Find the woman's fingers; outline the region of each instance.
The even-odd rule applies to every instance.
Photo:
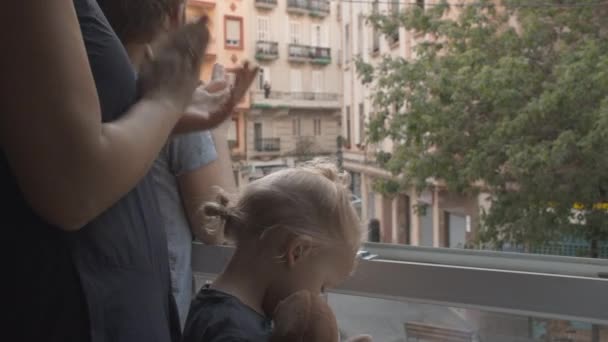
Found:
[[[222,91],[228,87],[228,83],[225,81],[211,81],[206,87],[205,85],[205,90],[210,93],[214,93]]]
[[[209,34],[204,18],[194,23],[186,25],[173,33],[161,44],[157,50],[147,54],[149,58],[142,67],[138,82],[143,96],[162,98],[169,101],[175,105],[177,110],[182,111],[190,101],[194,90],[200,82],[199,76],[203,58],[209,38]]]

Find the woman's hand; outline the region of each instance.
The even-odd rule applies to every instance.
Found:
[[[156,51],[149,50],[147,62],[142,66],[138,83],[140,92],[144,98],[159,100],[168,104],[179,114],[183,113],[185,108],[192,100],[192,96],[200,81],[198,77],[209,38],[209,32],[207,28],[207,18],[205,17],[194,23],[186,25],[168,36],[166,40],[160,44]]]
[[[226,104],[229,100],[231,96],[231,91],[226,81],[213,81],[208,84],[200,86],[194,91],[191,102],[185,110],[184,114],[174,129],[173,133],[184,133],[193,131],[210,130],[215,128],[223,123],[230,116],[231,112],[224,110]]]
[[[176,134],[204,130],[210,130],[216,128],[230,118],[236,105],[243,99],[256,77],[258,71],[258,67],[250,68],[249,62],[245,62],[242,67],[235,71],[235,82],[232,88],[228,90],[228,85],[223,81],[213,81],[204,87],[200,87],[194,92],[191,104],[186,108],[185,112],[172,133]]]
[[[213,126],[208,129],[213,128],[218,126],[231,116],[234,109],[243,98],[244,97],[254,81],[258,71],[258,67],[250,68],[250,64],[246,61],[241,68],[239,68],[234,72],[235,76],[235,81],[230,92],[230,95],[228,99],[220,109],[211,113],[210,116]]]

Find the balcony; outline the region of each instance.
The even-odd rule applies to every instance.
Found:
[[[258,60],[276,60],[279,56],[278,42],[263,41],[256,41],[256,49],[255,58]]]
[[[608,340],[608,296],[608,280],[600,277],[608,267],[608,260],[544,256],[524,254],[425,248],[399,245],[365,244],[359,255],[359,264],[352,277],[328,293],[328,302],[337,316],[341,331],[346,337],[365,333],[373,335],[374,341],[434,341],[539,342],[544,341],[603,342]],[[197,287],[214,278],[225,266],[233,251],[231,247],[218,247],[193,244],[192,260]],[[594,328],[599,334],[591,338]]]
[[[310,0],[309,7],[309,11],[310,16],[317,17],[325,17],[329,15],[330,13],[330,2],[326,0]]]
[[[314,64],[319,64],[326,65],[331,63],[331,50],[330,48],[318,47],[310,47],[310,52],[311,58],[310,62]]]
[[[336,110],[341,108],[341,95],[334,93],[297,92],[288,92],[274,91],[273,89],[270,93],[267,99],[263,91],[256,91],[252,92],[253,101],[252,108],[255,109],[286,109],[290,108],[313,109],[329,109]]]
[[[287,6],[287,10],[289,13],[300,14],[308,14],[313,17],[317,17],[322,18],[328,16],[330,13],[330,1],[326,0],[288,0]]]
[[[254,142],[254,147],[256,152],[280,152],[281,148],[281,142],[280,138],[257,138]]]
[[[305,14],[309,13],[309,0],[288,0],[287,5],[287,11],[288,13],[301,14]]]
[[[216,4],[216,0],[188,0],[188,3],[187,1],[188,6],[197,7],[205,9],[210,9],[215,8]]]
[[[289,44],[288,49],[288,60],[292,62],[302,63],[305,62],[309,62],[315,64],[327,65],[331,63],[331,49],[323,47],[316,47],[304,45],[296,44]]]
[[[276,7],[277,5],[277,0],[255,0],[255,6],[260,9],[272,9]]]
[[[306,62],[310,60],[310,47],[305,45],[295,44],[289,44],[288,49],[288,60],[292,62]]]

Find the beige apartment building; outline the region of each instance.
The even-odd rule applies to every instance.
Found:
[[[367,63],[379,62],[384,55],[409,59],[415,57],[414,47],[425,36],[417,36],[401,28],[398,34],[388,37],[375,30],[366,23],[366,16],[374,12],[387,13],[404,10],[404,6],[425,6],[425,1],[420,0],[409,2],[405,5],[403,1],[338,1],[342,34],[344,98],[342,112],[343,116],[342,125],[346,144],[343,154],[343,167],[352,174],[352,191],[358,199],[362,221],[367,224],[372,218],[380,221],[380,242],[397,243],[424,246],[461,248],[471,239],[479,218],[479,198],[465,198],[447,193],[443,187],[438,184],[419,194],[413,189],[391,197],[375,192],[373,186],[374,182],[379,179],[389,179],[393,176],[379,167],[374,157],[378,151],[391,153],[393,146],[392,141],[387,140],[380,144],[369,144],[366,140],[366,124],[374,110],[369,98],[371,94],[369,87],[363,86],[358,78],[353,61],[353,56],[361,56]],[[422,206],[426,210],[417,210]]]
[[[339,56],[340,36],[335,2],[321,0],[249,0],[246,5],[249,9],[244,34],[250,60],[255,61],[261,70],[251,92],[251,103],[245,123],[245,158],[241,163],[239,183],[243,184],[278,169],[294,165],[299,160],[321,155],[335,155],[337,151],[337,139],[341,132],[342,73]]]
[[[241,185],[275,170],[296,164],[300,160],[323,155],[335,155],[337,151],[337,140],[342,131],[341,120],[342,95],[341,40],[336,3],[324,0],[188,0],[188,18],[193,19],[206,14],[209,18],[209,26],[212,36],[201,77],[204,81],[210,78],[213,63],[223,64],[228,71],[239,66],[246,59],[260,66],[259,75],[249,95],[238,106],[229,129],[228,139],[231,146],[237,182]]]
[[[250,52],[253,48],[246,40],[245,29],[250,17],[249,1],[240,0],[236,1],[212,0],[187,0],[187,19],[192,20],[205,15],[209,18],[208,26],[211,36],[201,74],[201,80],[206,81],[210,80],[214,63],[222,64],[228,73],[241,65],[244,61],[249,60]],[[228,131],[228,140],[231,147],[233,157],[237,162],[245,158],[245,125],[247,112],[251,106],[250,96],[246,95],[236,108]]]

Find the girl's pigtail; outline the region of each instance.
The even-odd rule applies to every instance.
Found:
[[[237,208],[231,206],[228,196],[223,189],[216,187],[217,195],[215,201],[205,203],[203,207],[205,218],[204,228],[211,233],[217,233],[218,230],[223,230],[225,236],[233,241],[234,239],[233,231],[241,220],[241,216]]]

